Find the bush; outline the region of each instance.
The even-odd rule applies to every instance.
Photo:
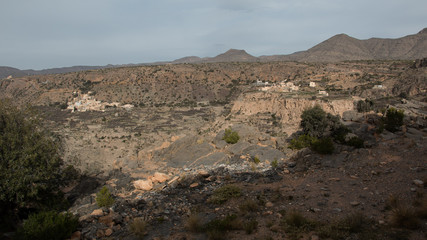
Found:
[[[69,238],[78,226],[78,218],[70,213],[60,214],[54,211],[48,211],[46,212],[41,212],[37,214],[30,215],[28,219],[24,221],[23,225],[18,231],[18,239],[29,239],[52,240],[56,239],[60,240]]]
[[[214,219],[204,225],[203,230],[208,233],[209,239],[224,239],[224,235],[226,231],[234,230],[238,230],[242,229],[242,225],[243,225],[241,221],[236,215],[232,214],[233,215],[227,215],[225,218],[221,219]]]
[[[383,118],[384,124],[384,128],[389,131],[391,132],[395,132],[399,130],[399,128],[403,125],[404,111],[402,110],[398,110],[394,108],[389,108],[386,113],[386,115],[384,119]]]
[[[373,108],[374,104],[372,100],[366,99],[363,101],[364,100],[359,100],[357,103],[357,110],[359,113],[368,112],[372,110],[373,110]]]
[[[353,137],[347,141],[346,144],[346,145],[355,147],[356,148],[363,148],[364,146],[364,140],[358,137]]]
[[[230,129],[225,129],[224,137],[222,139],[228,143],[230,144],[234,144],[238,142],[240,138],[240,137],[236,131],[232,131],[232,129],[228,128]]]
[[[139,238],[142,239],[147,233],[147,225],[148,225],[146,221],[145,221],[141,218],[135,218],[131,223],[129,227],[130,231]]]
[[[259,164],[260,162],[260,160],[256,155],[253,159],[253,160],[255,164]]]
[[[114,200],[111,195],[109,190],[105,185],[97,194],[96,199],[97,205],[100,207],[110,207],[114,204]]]
[[[71,179],[62,169],[63,162],[59,155],[59,145],[57,140],[55,141],[51,133],[45,130],[42,125],[39,117],[29,108],[19,109],[12,105],[11,101],[0,100],[0,215],[3,211],[9,214],[17,214],[12,210],[22,207],[26,208],[30,206],[33,208],[41,209],[45,207],[49,208],[53,202],[61,202],[63,198],[59,189],[69,183]]]
[[[343,125],[342,125],[335,129],[331,136],[339,143],[344,144],[346,143],[345,139],[347,134],[352,132],[351,131],[351,130],[345,126]]]
[[[258,222],[254,219],[248,221],[243,224],[243,227],[246,233],[249,234],[253,233],[258,227]]]
[[[241,190],[239,187],[232,185],[225,185],[215,190],[213,194],[209,199],[208,201],[217,204],[221,204],[226,202],[227,201],[232,198],[240,197],[241,195]]]
[[[334,145],[332,139],[328,137],[329,138],[322,138],[317,140],[312,143],[311,148],[314,151],[321,154],[332,154],[334,150]]]
[[[309,136],[309,135],[304,134],[302,135],[301,135],[297,138],[296,139],[292,139],[289,146],[290,149],[295,149],[299,150],[310,146],[312,143],[312,142],[316,140],[317,138]]]
[[[275,159],[271,162],[271,166],[273,169],[277,169],[279,165],[278,161],[279,160]]]
[[[301,121],[300,126],[302,127],[304,134],[314,137],[319,138],[323,137],[328,135],[328,132],[333,132],[342,125],[339,120],[339,117],[325,112],[319,105],[315,105],[314,107],[304,110],[301,116]]]

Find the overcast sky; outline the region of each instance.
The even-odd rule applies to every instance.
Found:
[[[427,26],[427,0],[421,0],[0,0],[0,66],[9,66],[21,69],[40,69],[80,65],[95,65],[141,63],[159,61],[168,61],[187,56],[213,57],[231,48],[242,49],[255,56],[279,54],[289,54],[297,51],[306,50],[336,34],[344,33],[359,39],[366,39],[371,37],[396,38],[411,34],[415,34]]]

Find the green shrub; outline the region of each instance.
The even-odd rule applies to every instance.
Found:
[[[297,138],[296,139],[292,139],[289,146],[287,146],[291,149],[295,149],[299,150],[303,148],[309,147],[310,146],[312,142],[316,140],[316,138],[314,137],[309,136],[309,135],[304,134],[302,135],[301,135]]]
[[[226,231],[234,230],[238,230],[242,229],[242,223],[240,219],[235,215],[231,214],[222,219],[215,219],[205,224],[203,228],[204,231],[208,233],[209,239],[225,239],[224,235]]]
[[[330,224],[322,225],[319,229],[319,233],[320,237],[324,238],[341,239],[347,239],[350,235],[355,235],[360,237],[357,239],[377,239],[376,233],[372,231],[369,226],[372,226],[373,221],[369,219],[361,213],[353,213],[337,221]]]
[[[289,213],[285,215],[285,219],[284,220],[287,225],[290,226],[298,228],[300,228],[308,224],[309,224],[309,220],[306,218],[300,213],[294,210]]]
[[[203,231],[203,228],[202,219],[200,215],[201,214],[196,213],[192,213],[188,218],[186,222],[186,227],[189,231],[194,232],[199,232]]]
[[[372,100],[366,99],[363,101],[364,100],[359,100],[357,103],[357,110],[359,113],[368,112],[372,110],[373,110],[373,108],[374,104]]]
[[[356,148],[363,148],[364,146],[364,140],[358,137],[353,137],[347,141],[346,144],[347,145],[352,146]]]
[[[110,207],[114,204],[114,200],[111,195],[109,189],[105,186],[97,193],[96,198],[97,205],[100,207]]]
[[[236,198],[241,196],[241,190],[239,187],[232,185],[225,185],[215,190],[212,196],[210,197],[208,201],[212,203],[219,204],[225,203],[227,201],[232,198]]]
[[[273,169],[277,169],[279,165],[278,161],[279,160],[275,159],[271,162],[271,166]]]
[[[78,218],[70,213],[61,214],[54,211],[49,211],[45,212],[41,212],[36,214],[30,215],[28,219],[24,221],[23,225],[18,231],[18,239],[32,239],[49,240],[53,240],[57,239],[60,240],[69,238],[78,226]]]
[[[232,131],[232,129],[228,128],[230,129],[225,129],[225,131],[224,135],[222,139],[228,143],[230,144],[234,144],[238,142],[240,138],[240,137],[236,131]]]
[[[395,132],[399,130],[399,129],[403,124],[404,115],[404,111],[402,110],[398,110],[394,108],[389,108],[386,113],[386,115],[384,119],[384,128],[389,131],[391,132]]]
[[[345,126],[343,125],[341,125],[333,131],[331,136],[335,139],[334,140],[338,142],[338,143],[345,144],[345,138],[348,133],[351,133],[351,130]]]
[[[329,113],[326,113],[319,105],[315,105],[314,107],[304,110],[301,116],[301,121],[300,126],[302,127],[304,134],[314,137],[319,138],[324,137],[327,132],[333,132],[342,125],[340,121],[338,116],[335,116]]]
[[[260,160],[256,155],[253,159],[253,160],[255,164],[259,164],[260,162]]]
[[[321,154],[332,154],[334,150],[334,146],[333,142],[331,138],[327,137],[328,138],[322,138],[317,140],[312,143],[311,148],[314,151]]]
[[[311,221],[305,217],[300,213],[294,210],[293,210],[288,213],[285,216],[284,221],[283,219],[282,224],[283,226],[285,231],[289,237],[289,239],[301,239],[300,233],[301,234],[302,233],[311,231],[315,229],[315,222]]]
[[[62,168],[63,162],[59,153],[59,141],[49,132],[44,128],[40,119],[31,108],[17,108],[10,101],[4,100],[0,100],[0,211],[12,215],[18,214],[13,209],[25,208],[29,206],[39,209],[46,207],[50,208],[53,202],[61,202],[63,197],[60,193],[60,187],[69,183],[72,179],[66,174],[65,175]]]
[[[255,212],[259,210],[259,205],[256,201],[249,199],[247,200],[246,200],[240,205],[239,206],[240,211],[244,213],[251,212]]]
[[[147,233],[147,227],[148,225],[146,221],[141,218],[135,218],[130,224],[129,226],[129,230],[140,239],[144,239],[143,238]]]
[[[258,227],[258,222],[254,219],[247,221],[243,224],[243,227],[246,233],[249,234],[253,233]]]

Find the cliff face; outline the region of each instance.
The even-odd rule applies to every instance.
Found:
[[[335,115],[339,115],[342,117],[343,112],[354,109],[353,99],[342,99],[325,102],[321,100],[314,100],[299,98],[285,98],[283,94],[279,93],[257,92],[253,92],[251,93],[243,93],[235,102],[230,112],[237,118],[241,120],[246,119],[251,116],[262,115],[274,115],[280,122],[282,126],[282,130],[289,135],[298,130],[301,119],[300,116],[304,110],[317,104],[321,106],[325,111]]]

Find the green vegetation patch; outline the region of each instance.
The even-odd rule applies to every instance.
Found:
[[[99,207],[111,207],[114,203],[115,202],[109,190],[105,185],[97,194],[96,197],[96,202]]]
[[[211,197],[207,200],[210,202],[216,204],[222,204],[228,201],[229,199],[234,198],[240,197],[242,193],[241,189],[239,187],[232,185],[225,185],[215,190]]]
[[[234,144],[238,142],[240,138],[240,137],[236,131],[234,131],[230,128],[226,129],[224,135],[222,139],[228,143],[230,144]]]
[[[46,239],[53,240],[60,240],[69,238],[73,232],[77,229],[78,225],[78,218],[70,213],[58,213],[54,211],[48,211],[30,215],[28,219],[24,221],[23,226],[17,231],[18,239],[38,239],[42,240]]]

